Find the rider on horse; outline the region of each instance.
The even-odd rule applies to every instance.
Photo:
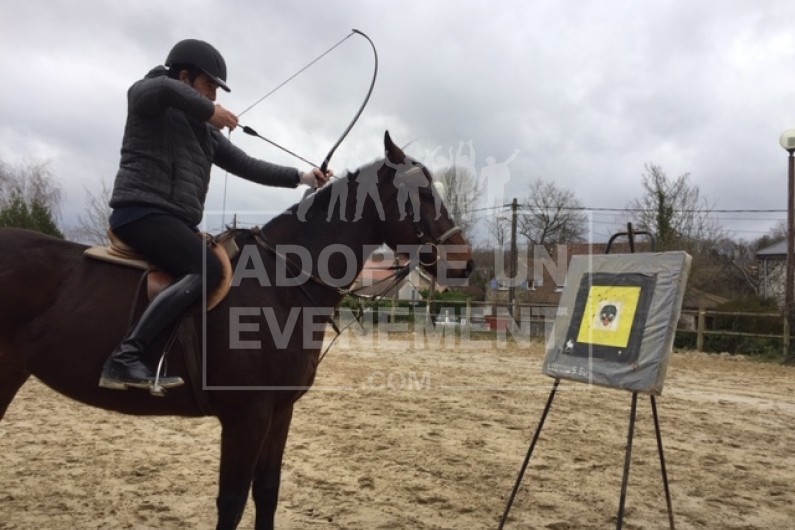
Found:
[[[316,170],[305,172],[252,158],[231,143],[222,133],[222,128],[235,129],[239,119],[231,112],[214,102],[218,86],[228,92],[225,60],[214,47],[200,40],[188,39],[177,43],[169,53],[164,66],[157,66],[128,90],[128,113],[121,150],[121,159],[110,203],[113,209],[109,222],[114,235],[144,256],[149,262],[173,276],[176,280],[155,298],[105,363],[99,383],[101,387],[115,389],[131,387],[150,388],[156,375],[145,355],[146,348],[154,338],[202,296],[203,286],[209,292],[220,284],[222,271],[219,259],[204,249],[205,242],[195,234],[203,214],[211,167],[215,164],[233,174],[263,185],[293,188],[301,184],[317,187],[326,183],[331,173]],[[164,389],[184,383],[180,377],[162,377],[159,382]]]

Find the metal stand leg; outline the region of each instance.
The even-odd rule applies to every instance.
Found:
[[[511,508],[517,494],[537,442],[559,385],[561,379],[555,379],[553,387],[549,395],[546,405],[514,486],[498,528],[502,530],[506,522]],[[626,450],[616,530],[622,530],[627,493],[637,409],[637,393],[632,393],[631,407]],[[668,480],[655,396],[651,395],[651,404],[664,487],[670,529],[675,530],[671,496]]]
[[[629,473],[631,460],[632,444],[633,440],[637,406],[637,393],[633,391],[632,398],[626,452],[620,499],[619,509],[617,519],[617,530],[621,530],[623,524],[623,520],[626,496],[628,484]]]
[[[556,377],[545,407],[533,438],[525,458],[501,520],[498,529],[502,530],[506,521],[514,500],[517,493],[538,439],[542,428],[555,396],[560,380]]]
[[[675,530],[671,496],[669,486],[664,455],[662,439],[659,423],[655,396],[651,394],[650,398],[659,455],[662,475],[667,508],[668,512],[669,524],[671,530]]]

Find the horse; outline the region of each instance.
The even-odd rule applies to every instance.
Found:
[[[84,257],[86,246],[19,229],[0,229],[0,421],[23,382],[32,375],[57,392],[91,406],[130,415],[217,416],[221,425],[221,453],[216,502],[218,530],[234,529],[239,524],[250,492],[254,500],[256,530],[273,528],[279,492],[280,472],[294,404],[311,387],[317,371],[326,325],[361,270],[369,252],[383,244],[404,253],[441,282],[467,278],[472,271],[471,248],[443,205],[438,211],[429,170],[396,147],[387,130],[384,137],[385,157],[337,179],[263,225],[261,229],[237,229],[231,234],[240,251],[232,263],[235,274],[227,297],[211,311],[193,308],[203,318],[195,333],[202,346],[203,381],[171,389],[161,398],[141,390],[110,390],[97,387],[104,360],[123,336],[129,323],[130,305],[140,291],[141,271]],[[421,192],[420,215],[399,216],[397,200],[399,187],[394,178],[400,170],[419,172],[429,183]],[[362,219],[353,222],[355,189],[364,178],[377,179],[375,186],[381,205],[372,200],[356,208]],[[178,354],[183,344],[177,341],[168,356],[168,371],[189,378],[186,357]],[[331,196],[339,197],[340,219],[330,217],[337,204]],[[300,207],[305,221],[297,219]]]

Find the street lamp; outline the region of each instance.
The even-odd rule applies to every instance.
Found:
[[[788,129],[782,133],[779,140],[781,145],[788,153],[788,198],[787,221],[787,244],[785,290],[785,303],[786,319],[788,324],[787,337],[785,337],[785,344],[790,345],[789,337],[795,320],[795,304],[793,299],[795,278],[795,164],[795,129]],[[791,345],[787,352],[787,357],[791,357]]]

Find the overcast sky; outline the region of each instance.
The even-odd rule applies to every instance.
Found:
[[[622,208],[642,194],[641,177],[648,162],[658,165],[672,178],[687,172],[704,197],[719,210],[776,210],[771,214],[715,213],[735,238],[755,239],[786,216],[786,152],[777,144],[780,133],[795,126],[795,3],[790,0],[537,1],[401,0],[382,1],[144,0],[129,2],[54,0],[21,2],[0,0],[0,67],[3,96],[0,106],[0,158],[7,164],[46,160],[65,193],[60,224],[73,225],[86,202],[86,189],[96,190],[103,180],[110,185],[117,169],[128,86],[164,60],[171,46],[182,38],[200,38],[214,44],[226,58],[231,94],[219,91],[219,102],[234,112],[242,111],[355,28],[369,34],[378,50],[381,67],[370,104],[331,162],[337,173],[358,167],[381,155],[384,129],[415,157],[439,164],[463,142],[474,149],[469,162],[479,175],[489,163],[510,161],[503,198],[524,197],[533,179],[551,180],[571,191],[589,209]],[[295,80],[244,115],[240,121],[318,164],[352,117],[364,97],[372,72],[372,54],[366,40],[355,35]],[[230,212],[281,210],[300,199],[301,191],[264,188],[215,170],[206,209]],[[254,156],[302,168],[308,167],[254,138],[235,132],[231,140]],[[594,240],[602,241],[628,220],[624,212],[594,212]]]

